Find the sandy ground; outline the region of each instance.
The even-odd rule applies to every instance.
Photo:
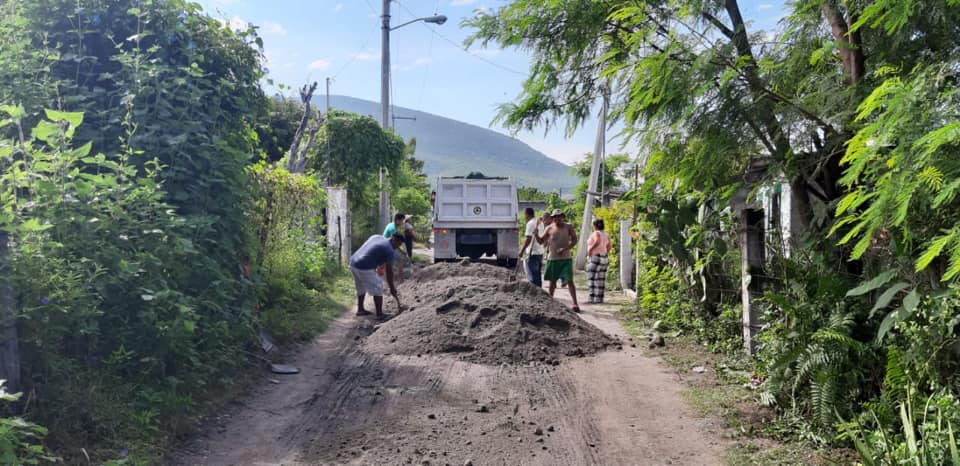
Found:
[[[312,343],[303,347],[290,362],[303,371],[290,377],[262,373],[263,385],[222,415],[209,421],[206,431],[181,445],[166,464],[175,465],[318,465],[329,464],[378,465],[424,464],[439,465],[718,465],[725,445],[712,421],[696,418],[680,396],[681,386],[673,372],[629,345],[584,358],[565,360],[562,365],[494,366],[474,364],[448,357],[408,356],[363,353],[357,344],[372,331],[372,322],[347,313]],[[583,305],[585,319],[607,333],[625,339],[614,305]],[[567,299],[565,290],[557,290],[558,299]]]

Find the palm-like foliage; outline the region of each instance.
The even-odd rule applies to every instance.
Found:
[[[763,343],[762,353],[768,358],[766,365],[767,375],[761,401],[779,407],[809,420],[811,431],[819,440],[826,441],[837,420],[837,412],[847,416],[854,412],[858,401],[880,389],[874,373],[877,363],[876,351],[869,341],[862,341],[858,336],[860,314],[856,309],[855,303],[844,297],[847,281],[837,274],[823,269],[805,270],[801,264],[785,261],[782,265],[787,277],[777,291],[766,294],[765,300],[771,307],[768,313],[772,328],[761,336]]]

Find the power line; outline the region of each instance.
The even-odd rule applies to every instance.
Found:
[[[375,16],[379,16],[382,14],[377,12],[377,11],[370,2],[369,0],[364,0],[367,5],[371,11]]]
[[[522,76],[528,75],[525,73],[500,64],[475,53],[464,47],[440,33],[434,28],[425,23],[422,25],[434,34],[455,47],[459,50],[473,57],[499,69]],[[397,3],[413,18],[419,17],[414,13],[401,2],[397,1]]]
[[[353,53],[349,60],[331,77],[335,78],[341,74],[347,67],[357,60],[359,55],[364,51],[365,51],[370,42],[375,35],[377,28],[375,25],[371,30],[367,38],[361,46],[358,52]]]
[[[420,93],[418,97],[418,108],[422,103],[423,97],[428,77],[432,62],[432,50],[435,36],[431,35],[430,44],[429,42],[427,58],[428,61],[425,65],[421,86]]]

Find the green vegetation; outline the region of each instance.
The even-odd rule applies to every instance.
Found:
[[[394,211],[413,217],[411,221],[414,227],[415,239],[420,242],[424,242],[430,237],[432,226],[432,221],[429,215],[431,210],[430,196],[431,188],[424,173],[424,162],[414,157],[417,146],[416,139],[412,139],[406,145],[401,163],[397,171],[391,174],[391,205]]]
[[[603,2],[516,0],[466,22],[476,30],[471,42],[523,48],[533,53],[531,70],[519,99],[502,107],[501,121],[511,128],[576,128],[587,119],[599,98],[609,91],[611,118],[625,127],[623,134],[642,149],[637,157],[644,183],[621,199],[619,219],[637,208],[635,252],[641,260],[637,289],[643,315],[695,336],[717,352],[731,354],[742,350],[741,267],[749,218],[744,209],[774,209],[771,198],[784,186],[781,204],[790,206],[789,216],[767,211],[765,243],[751,246],[766,252],[762,265],[746,272],[766,324],[755,343],[759,350],[747,367],[760,383],[758,401],[775,408],[784,434],[820,445],[856,448],[865,464],[960,464],[956,440],[960,369],[958,324],[960,260],[960,168],[955,157],[960,141],[960,102],[956,86],[960,7],[956,1],[871,0],[866,2],[794,1],[779,31],[754,31],[743,19],[738,2]],[[790,217],[789,229],[778,228]]]
[[[383,131],[380,126],[373,118],[332,109],[324,118],[324,124],[317,137],[316,150],[310,154],[311,167],[318,175],[333,184],[346,187],[349,193],[350,210],[353,214],[353,236],[360,245],[369,236],[381,232],[384,226],[379,224],[376,208],[379,184],[378,173],[382,167],[392,174],[403,174],[402,166],[405,144],[399,136]]]
[[[0,292],[17,324],[21,369],[21,385],[10,389],[30,395],[0,393],[6,417],[0,417],[0,463],[36,465],[60,456],[66,464],[147,464],[159,458],[173,439],[194,428],[200,415],[227,391],[243,388],[237,376],[257,362],[258,331],[263,328],[282,343],[316,335],[343,307],[344,275],[324,246],[322,211],[326,202],[320,179],[358,190],[352,198],[358,211],[369,211],[377,165],[407,177],[391,180],[412,206],[428,193],[411,150],[404,159],[402,139],[384,132],[371,120],[343,113],[328,115],[313,146],[304,134],[314,172],[293,174],[282,168],[305,108],[289,99],[267,99],[263,93],[262,43],[253,26],[235,31],[204,14],[197,4],[181,0],[122,2],[26,1],[0,2],[0,237],[5,248],[0,249]]]

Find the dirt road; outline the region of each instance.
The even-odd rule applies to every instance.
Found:
[[[566,360],[560,365],[494,366],[474,364],[443,356],[406,356],[365,353],[360,343],[372,330],[373,323],[346,312],[326,333],[302,349],[292,362],[303,371],[295,376],[256,375],[264,380],[259,390],[237,404],[232,411],[211,422],[207,432],[186,444],[168,461],[172,465],[298,465],[331,464],[374,465],[428,464],[435,465],[718,465],[724,445],[715,428],[692,414],[679,394],[681,387],[670,371],[629,345],[588,357]],[[610,335],[624,336],[623,330],[615,315],[616,305],[586,306],[583,318]]]

